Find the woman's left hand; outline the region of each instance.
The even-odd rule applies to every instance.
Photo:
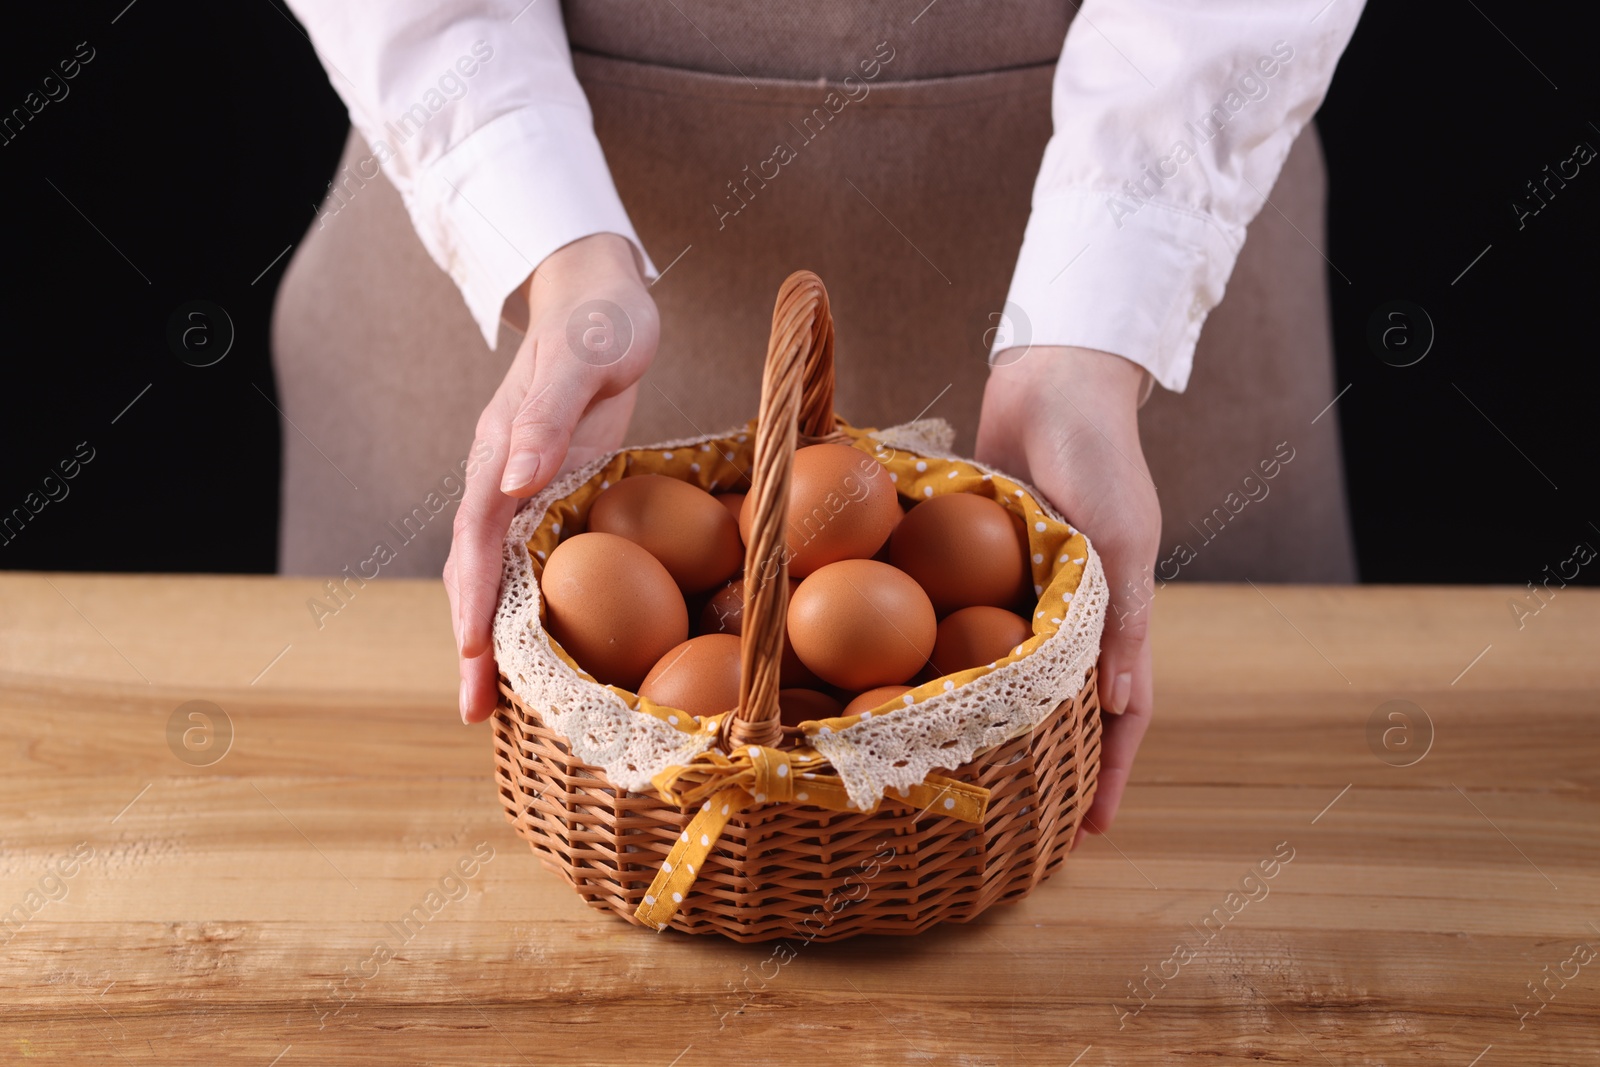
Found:
[[[1111,595],[1101,643],[1099,692],[1103,708],[1113,715],[1105,720],[1097,794],[1082,826],[1091,833],[1105,832],[1116,815],[1131,766],[1153,711],[1153,676],[1149,636],[1153,568],[1159,544],[1161,513],[1139,441],[1137,414],[1145,371],[1121,357],[1093,350],[1063,347],[1037,347],[999,352],[985,391],[977,441],[977,459],[1031,482],[1092,541],[1104,567]]]

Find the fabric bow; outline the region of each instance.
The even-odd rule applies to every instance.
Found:
[[[861,811],[852,802],[841,778],[821,771],[829,762],[810,748],[784,750],[750,744],[726,754],[714,749],[701,753],[687,764],[670,766],[651,779],[663,798],[684,808],[699,803],[699,810],[674,844],[634,915],[639,921],[658,930],[666,927],[690,890],[703,863],[733,815],[753,806],[770,803],[797,803],[843,812]],[[978,824],[985,817],[990,790],[933,774],[921,783],[899,792],[901,799],[936,814]],[[865,811],[877,811],[882,801]]]

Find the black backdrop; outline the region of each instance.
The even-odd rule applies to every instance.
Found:
[[[326,185],[346,130],[343,112],[300,29],[275,0],[222,4],[112,0],[8,16],[0,68],[0,114],[8,114],[65,61],[80,61],[67,90],[0,146],[6,221],[4,307],[6,363],[0,394],[0,517],[46,488],[56,496],[22,530],[0,535],[0,568],[270,572],[275,560],[279,431],[267,350],[272,292]],[[1331,169],[1329,266],[1342,397],[1334,410],[1343,428],[1361,574],[1369,582],[1537,581],[1584,540],[1600,549],[1593,435],[1599,373],[1593,336],[1600,162],[1577,163],[1576,145],[1600,149],[1591,28],[1572,24],[1573,9],[1490,0],[1433,6],[1379,1],[1369,6],[1318,119]],[[1537,202],[1524,184],[1566,171]],[[233,336],[225,359],[200,368],[231,332]],[[198,328],[174,347],[173,326]],[[75,477],[45,482],[65,462]],[[1595,583],[1599,562],[1577,580]]]

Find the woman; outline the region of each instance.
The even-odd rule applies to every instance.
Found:
[[[1091,829],[1108,827],[1153,706],[1147,608],[1159,582],[1184,576],[1340,581],[1354,577],[1334,419],[1316,418],[1334,397],[1321,244],[1323,172],[1309,122],[1361,11],[1358,0],[1270,6],[1231,1],[1183,10],[1145,0],[1091,0],[1081,8],[1027,0],[769,7],[723,0],[642,5],[615,0],[293,2],[356,126],[324,206],[281,287],[274,344],[286,430],[283,570],[336,573],[403,528],[383,573],[427,574],[444,558],[461,656],[463,720],[482,721],[496,701],[490,623],[498,590],[501,540],[514,507],[564,469],[620,444],[719,430],[753,413],[772,295],[791,269],[811,267],[828,283],[837,319],[840,411],[858,425],[888,425],[928,413],[956,424],[959,449],[1029,479],[1096,542],[1114,593],[1099,666],[1109,719]],[[417,506],[436,483],[461,502],[449,535],[440,509]]]

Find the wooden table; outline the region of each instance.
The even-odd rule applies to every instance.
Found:
[[[972,1064],[1277,1063],[1475,1066],[1596,1063],[1600,1043],[1600,807],[1597,796],[1600,593],[1564,589],[1518,630],[1511,590],[1169,586],[1155,597],[1159,713],[1110,839],[1092,839],[1030,900],[921,937],[808,946],[779,970],[768,947],[645,932],[584,907],[507,828],[491,784],[489,734],[456,720],[453,654],[442,587],[426,582],[372,582],[319,627],[307,605],[321,583],[280,579],[0,575],[0,1063],[257,1064]],[[1409,722],[1377,714],[1391,700],[1411,701]],[[429,921],[400,924],[421,903]]]

